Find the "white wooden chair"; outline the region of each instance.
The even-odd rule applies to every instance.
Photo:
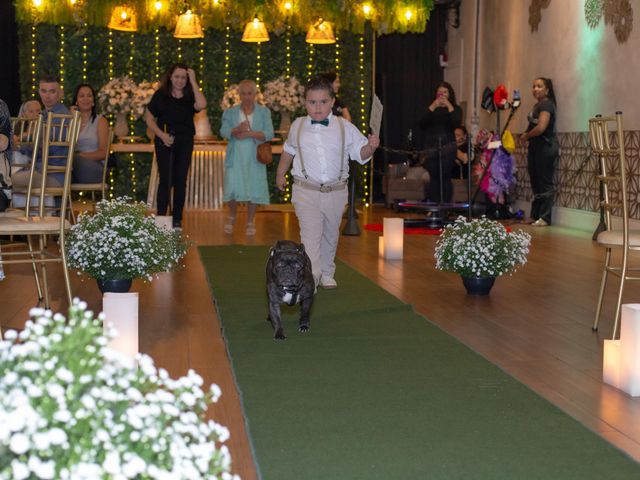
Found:
[[[0,265],[8,264],[31,263],[35,268],[39,300],[44,300],[45,308],[50,308],[50,299],[47,275],[47,265],[51,263],[61,263],[69,305],[72,300],[71,288],[65,250],[65,233],[71,226],[66,217],[73,159],[73,153],[79,130],[79,113],[69,115],[48,113],[42,140],[42,154],[40,162],[33,162],[30,169],[25,211],[23,215],[15,217],[0,217],[0,235],[24,235],[27,239],[26,243],[13,245],[7,250],[3,250]],[[48,215],[45,200],[46,196],[59,197],[58,216]],[[53,173],[63,174],[62,186],[51,186],[46,178]],[[47,235],[58,236],[58,249],[47,248]],[[65,147],[66,165],[50,165],[52,159],[62,159]],[[38,197],[37,206],[30,206],[32,197]],[[60,147],[57,155],[50,154],[52,147]],[[37,273],[36,266],[40,266],[41,276]],[[34,239],[37,239],[37,248],[34,248]],[[37,165],[41,167],[37,176]]]
[[[621,112],[616,112],[614,116],[599,116],[589,119],[589,131],[592,151],[600,160],[600,174],[598,178],[602,184],[603,197],[601,206],[604,208],[606,229],[598,234],[596,241],[605,248],[605,258],[593,330],[597,330],[602,310],[604,294],[609,274],[613,274],[621,279],[618,288],[612,339],[618,337],[618,331],[622,299],[626,280],[640,280],[640,268],[629,266],[630,251],[640,250],[640,230],[629,229],[629,220],[627,167],[625,155],[624,135]],[[622,257],[619,263],[612,261],[613,250],[620,251]],[[611,137],[616,139],[615,145]]]

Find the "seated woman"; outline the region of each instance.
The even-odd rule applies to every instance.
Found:
[[[26,165],[31,161],[32,153],[31,149],[21,145],[23,139],[14,134],[13,141],[13,148],[14,148],[12,164],[12,173],[15,173],[21,169],[20,165]],[[24,102],[20,107],[18,115],[19,118],[36,119],[41,113],[42,109],[40,101],[33,99]]]
[[[95,90],[88,84],[81,84],[76,87],[73,98],[73,107],[80,112],[80,131],[75,149],[72,178],[74,183],[98,183],[102,182],[104,163],[108,147],[108,121],[102,116],[96,114]]]

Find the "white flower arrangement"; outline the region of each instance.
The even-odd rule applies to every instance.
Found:
[[[145,109],[153,94],[159,85],[158,81],[154,83],[144,81],[137,85],[134,80],[127,76],[112,79],[100,89],[97,95],[99,103],[104,114],[130,114],[137,118],[142,117]]]
[[[436,244],[435,251],[436,269],[457,273],[464,277],[495,277],[509,272],[513,272],[520,266],[526,263],[531,240],[531,236],[524,231],[510,232],[499,222],[490,220],[485,217],[468,221],[465,217],[460,216],[454,223],[446,226]]]
[[[106,347],[115,332],[103,333],[103,315],[96,319],[83,302],[75,300],[69,310],[69,318],[40,309],[33,309],[23,331],[7,330],[0,344],[0,479],[22,480],[35,478],[85,480],[102,478],[175,480],[192,478],[240,480],[230,473],[231,458],[225,442],[229,437],[229,429],[205,418],[208,405],[218,401],[221,391],[215,383],[206,392],[202,390],[203,379],[192,370],[184,377],[173,381],[164,369],[157,369],[149,356],[138,355],[135,362]]]
[[[288,80],[281,76],[266,83],[264,90],[264,96],[267,106],[272,110],[278,112],[282,111],[295,112],[304,105],[304,86],[302,86],[295,76],[290,77]]]
[[[220,103],[220,107],[224,110],[226,110],[233,107],[241,103],[240,96],[238,90],[238,84],[231,84],[225,91],[223,95],[222,99]],[[265,100],[262,92],[258,89],[256,98],[256,102],[261,105],[265,105]]]
[[[156,226],[154,218],[146,215],[146,206],[143,202],[129,203],[127,196],[110,200],[103,200],[97,203],[95,214],[81,213],[77,224],[72,226],[66,241],[68,265],[88,274],[95,279],[106,280],[129,279],[141,277],[151,280],[153,274],[172,270],[186,253],[188,245],[179,232],[169,230]]]
[[[141,118],[144,114],[145,110],[153,95],[160,86],[160,82],[155,82],[143,81],[138,84],[137,88],[134,93],[134,97],[132,101],[132,114],[137,118]]]

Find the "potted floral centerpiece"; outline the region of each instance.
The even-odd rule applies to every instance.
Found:
[[[114,128],[114,132],[119,138],[127,135],[129,131],[126,116],[131,115],[137,118],[142,117],[145,109],[153,94],[159,85],[158,82],[153,83],[145,81],[138,85],[134,80],[127,76],[112,79],[100,89],[97,95],[97,99],[103,113],[116,116],[116,124]]]
[[[19,480],[36,478],[45,479],[91,479],[114,478],[179,479],[208,478],[240,480],[230,473],[231,459],[225,442],[229,437],[229,429],[205,417],[208,407],[220,397],[220,388],[215,384],[203,391],[203,379],[192,370],[183,378],[172,380],[164,369],[155,368],[152,358],[139,354],[135,362],[106,347],[113,332],[103,333],[102,318],[95,318],[77,298],[69,310],[69,318],[40,309],[33,309],[23,331],[6,331],[0,345],[0,478]]]
[[[295,76],[286,79],[282,76],[277,78],[266,83],[264,87],[264,96],[266,104],[272,111],[279,112],[281,117],[280,130],[287,131],[291,122],[291,114],[301,108],[303,104],[304,87]]]
[[[143,202],[129,203],[126,196],[112,200],[101,200],[96,206],[96,213],[92,215],[84,213],[79,218],[78,223],[72,226],[66,241],[69,266],[86,273],[97,280],[101,291],[128,291],[132,279],[142,277],[152,281],[152,274],[173,270],[186,252],[188,244],[179,232],[158,227],[155,223],[154,218],[146,215],[146,206]]]
[[[500,223],[489,219],[485,217],[469,220],[461,216],[452,224],[446,226],[436,244],[435,250],[436,268],[442,270],[457,273],[462,276],[463,282],[469,294],[482,295],[488,294],[497,276],[513,272],[520,266],[526,263],[531,239],[530,235],[524,231],[510,232]]]

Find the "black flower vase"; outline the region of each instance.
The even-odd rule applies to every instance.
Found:
[[[488,295],[495,282],[495,277],[468,277],[462,276],[462,280],[465,287],[468,295],[481,296]]]
[[[132,279],[118,279],[112,280],[96,279],[96,281],[100,290],[103,294],[107,292],[118,293],[126,293],[130,290],[132,283]]]

